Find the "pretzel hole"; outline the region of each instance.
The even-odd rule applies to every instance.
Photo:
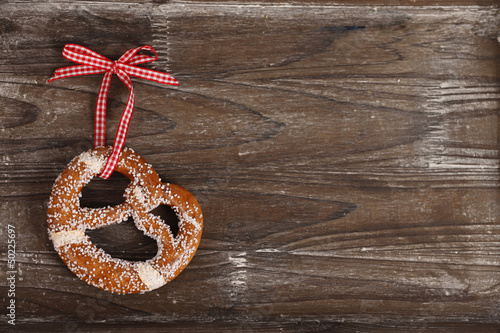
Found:
[[[171,231],[174,237],[176,237],[179,229],[179,220],[176,213],[175,212],[170,206],[166,205],[159,205],[159,206],[152,210],[150,213],[159,217],[163,220],[165,224],[169,225]]]
[[[157,254],[158,250],[157,244],[155,240],[145,235],[142,231],[138,230],[134,223],[133,218],[130,218],[120,223],[114,224],[92,230],[86,230],[86,234],[95,245],[103,250],[114,258],[122,259],[132,261],[144,261],[152,258]]]
[[[118,172],[114,172],[107,181],[96,176],[81,190],[80,205],[82,207],[95,208],[99,208],[118,205],[124,202],[124,193],[130,181],[127,177]]]

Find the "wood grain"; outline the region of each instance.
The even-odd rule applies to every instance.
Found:
[[[104,6],[114,6],[118,3],[123,4],[140,4],[157,6],[158,5],[168,5],[173,3],[210,4],[243,4],[248,5],[254,4],[259,5],[263,4],[268,5],[318,5],[323,6],[327,5],[340,6],[431,6],[466,6],[470,5],[481,6],[493,6],[498,4],[495,0],[296,0],[288,2],[269,0],[248,0],[244,2],[237,0],[204,0],[206,1],[190,0],[175,1],[169,0],[92,0],[93,3],[100,3]],[[71,0],[62,1],[60,0],[29,0],[29,3],[72,3]],[[5,0],[5,2],[16,4],[24,4],[28,2],[27,0]]]
[[[362,3],[309,6],[300,1],[287,4],[255,4],[235,2],[32,2],[9,1],[0,5],[0,89],[1,159],[0,186],[2,217],[0,250],[3,268],[7,263],[7,223],[17,227],[16,328],[0,320],[0,329],[24,331],[136,331],[139,327],[155,333],[168,329],[181,332],[234,331],[289,332],[362,331],[385,332],[418,331],[496,332],[499,326],[500,246],[499,164],[500,46],[497,40],[499,22],[498,7],[479,2],[448,1],[440,8],[425,1],[404,7],[384,1],[385,6],[375,8]],[[188,268],[164,288],[144,295],[112,295],[87,285],[69,271],[53,249],[46,231],[46,207],[52,184],[71,158],[92,146],[93,111],[100,80],[99,76],[79,77],[45,83],[55,69],[69,64],[60,54],[66,42],[80,43],[114,60],[129,48],[148,43],[158,50],[160,60],[143,66],[170,73],[182,83],[178,88],[134,79],[136,106],[126,144],[150,161],[164,180],[186,187],[195,195],[204,211],[205,226],[200,248]],[[142,261],[155,255],[156,245],[127,222],[90,233],[90,237],[113,256]],[[118,176],[110,181],[92,180],[81,201],[87,206],[119,202],[127,182]],[[129,91],[114,78],[108,101],[108,139],[111,143]],[[3,269],[0,280],[0,294],[6,303],[8,287]],[[175,217],[164,211],[168,223],[175,224]]]

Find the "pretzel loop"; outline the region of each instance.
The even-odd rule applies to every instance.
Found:
[[[55,249],[71,271],[81,279],[93,286],[112,292],[124,294],[146,292],[160,287],[173,279],[185,268],[196,252],[200,240],[203,227],[203,217],[200,206],[192,194],[183,188],[174,184],[162,183],[156,171],[141,157],[130,149],[125,148],[121,153],[116,170],[132,180],[124,192],[125,201],[120,205],[104,208],[85,208],[80,206],[79,201],[83,187],[94,177],[101,172],[112,150],[112,147],[102,147],[85,152],[73,159],[54,184],[48,207],[48,230]],[[114,258],[97,247],[91,242],[85,231],[124,221],[132,215],[136,227],[150,237],[156,240],[158,245],[158,252],[155,257],[144,262],[135,262]],[[175,211],[179,221],[179,230],[175,238],[168,225],[149,211],[162,204],[170,206]]]

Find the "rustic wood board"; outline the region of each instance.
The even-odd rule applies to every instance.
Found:
[[[447,6],[411,6],[409,2],[376,6],[296,1],[288,4],[221,2],[32,2],[8,1],[0,5],[0,31],[1,207],[2,217],[0,250],[3,268],[7,266],[8,224],[16,227],[16,327],[7,324],[7,316],[0,321],[0,330],[37,331],[136,331],[140,327],[152,332],[260,331],[264,332],[359,331],[433,331],[494,332],[500,325],[499,125],[500,83],[499,8],[484,2],[447,1]],[[100,76],[80,77],[45,83],[56,68],[70,64],[60,54],[65,43],[80,43],[115,60],[128,48],[149,43],[158,50],[160,59],[146,67],[169,72],[182,83],[178,88],[135,79],[136,108],[126,143],[154,165],[164,180],[186,187],[198,198],[205,214],[205,228],[199,250],[188,268],[167,286],[144,295],[113,295],[84,284],[66,268],[52,247],[46,231],[46,206],[53,182],[72,157],[92,147],[93,113]],[[155,256],[156,245],[127,222],[90,233],[93,240],[112,255],[139,261]],[[126,181],[117,176],[109,181],[91,181],[81,201],[88,206],[119,203]],[[115,78],[110,91],[107,136],[111,144],[128,92]],[[0,294],[6,307],[9,287],[2,268]]]

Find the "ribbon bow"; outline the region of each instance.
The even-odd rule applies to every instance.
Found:
[[[128,87],[130,91],[127,103],[119,124],[116,135],[111,156],[108,159],[104,169],[100,175],[101,178],[108,179],[114,170],[118,162],[120,153],[124,145],[128,129],[134,106],[134,96],[132,82],[129,76],[134,76],[164,84],[179,85],[179,83],[169,74],[134,66],[138,64],[154,61],[158,59],[158,55],[152,47],[147,45],[139,47],[126,51],[117,61],[113,61],[85,47],[74,44],[66,44],[62,53],[65,58],[81,65],[65,67],[57,69],[54,74],[48,81],[50,83],[55,80],[68,77],[105,73],[102,80],[98,96],[95,114],[95,126],[94,147],[100,147],[105,145],[105,134],[106,102],[112,74],[116,74],[121,81]],[[153,52],[155,56],[150,56],[142,54],[136,54],[141,50],[145,50]]]

